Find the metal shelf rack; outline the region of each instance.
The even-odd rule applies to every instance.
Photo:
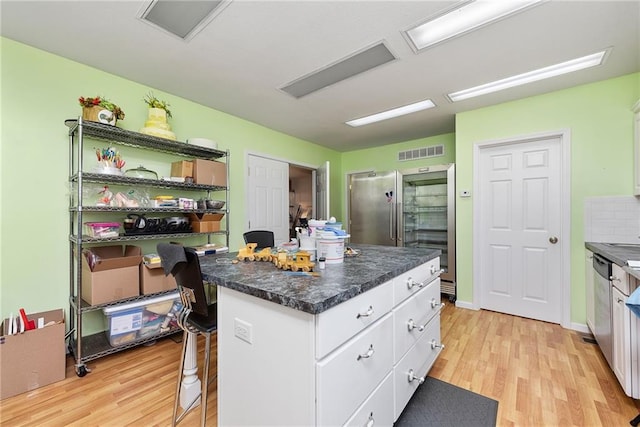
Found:
[[[149,299],[172,291],[137,296],[103,304],[90,305],[82,299],[82,246],[128,241],[141,241],[198,237],[205,237],[210,244],[212,236],[220,235],[225,237],[226,245],[229,246],[229,186],[225,187],[173,181],[136,178],[126,176],[84,172],[83,144],[85,139],[104,141],[112,144],[165,153],[174,156],[211,160],[225,158],[226,162],[227,176],[229,176],[229,152],[169,140],[122,129],[115,126],[78,119],[65,120],[65,124],[69,129],[69,181],[73,188],[69,197],[69,275],[70,281],[69,296],[69,348],[76,361],[76,374],[81,377],[88,372],[86,362],[149,342],[177,332],[176,328],[114,347],[111,346],[104,332],[83,336],[83,314],[111,306]],[[226,213],[226,226],[224,230],[206,233],[183,232],[175,233],[143,234],[121,234],[117,237],[103,238],[92,238],[82,233],[83,217],[87,213],[169,213],[173,214],[196,213]],[[149,207],[127,208],[104,206],[83,206],[83,187],[84,183],[97,183],[169,189],[190,192],[188,191],[207,192],[208,198],[211,192],[225,191],[225,209],[203,209],[155,208]]]

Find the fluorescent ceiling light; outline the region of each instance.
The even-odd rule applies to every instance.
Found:
[[[346,122],[347,125],[354,127],[361,126],[401,116],[435,107],[435,104],[429,99],[419,102],[399,107],[368,116]]]
[[[490,1],[485,0],[475,1],[461,1],[457,5],[432,19],[404,32],[416,51],[423,49],[467,33],[538,4],[546,0],[536,0],[518,1],[512,0]]]
[[[535,70],[478,86],[448,94],[447,97],[454,102],[471,98],[513,87],[549,78],[572,72],[599,65],[603,63],[610,49],[557,64]]]

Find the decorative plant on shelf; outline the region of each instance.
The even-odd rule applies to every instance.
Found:
[[[90,98],[80,97],[78,100],[80,105],[84,108],[90,109],[93,107],[100,107],[113,113],[116,119],[122,120],[125,118],[125,114],[123,110],[115,104],[105,98],[100,96]]]
[[[154,108],[163,109],[166,113],[167,117],[171,118],[172,116],[171,112],[169,109],[170,104],[168,102],[161,100],[154,96],[155,95],[151,92],[145,96],[144,101],[150,108]]]

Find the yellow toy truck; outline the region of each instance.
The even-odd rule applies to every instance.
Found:
[[[254,252],[257,246],[257,243],[248,243],[245,248],[240,248],[238,252],[237,259],[240,261],[252,261],[256,258]]]
[[[267,247],[256,253],[255,254],[255,259],[258,261],[266,261],[268,262],[272,260],[272,255],[271,250],[272,249]]]
[[[286,256],[285,262],[280,264],[282,265],[277,267],[286,270],[290,270],[295,272],[299,271],[308,272],[313,271],[315,263],[311,262],[310,259],[311,253],[304,251],[299,251],[292,255]]]

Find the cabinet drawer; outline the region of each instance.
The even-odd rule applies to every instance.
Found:
[[[380,385],[374,391],[360,407],[356,412],[345,424],[345,426],[361,427],[366,426],[392,426],[394,421],[393,404],[393,375],[391,371]]]
[[[415,379],[409,382],[409,374],[411,370],[416,377],[425,377],[442,348],[434,348],[432,344],[440,344],[440,317],[436,315],[427,326],[423,335],[394,368],[394,383],[395,393],[394,422],[399,417],[411,397],[419,385],[419,380]]]
[[[389,312],[392,307],[393,282],[389,281],[330,309],[316,316],[316,358],[321,359],[334,349]]]
[[[440,261],[439,257],[433,259],[398,276],[393,280],[394,284],[394,306],[399,304],[407,298],[414,294],[434,280],[440,275]]]
[[[317,425],[343,425],[352,413],[364,402],[366,398],[392,369],[393,363],[392,347],[390,340],[392,333],[392,317],[389,312],[385,317],[371,327],[367,329],[326,358],[317,363],[316,373],[317,379]]]
[[[621,267],[616,264],[612,264],[612,282],[613,286],[620,290],[625,296],[629,296],[630,294],[629,276]]]
[[[394,326],[394,362],[399,361],[404,355],[427,331],[428,324],[434,316],[438,314],[441,308],[440,293],[440,279],[438,278],[423,288],[413,296],[405,301],[393,310]]]

